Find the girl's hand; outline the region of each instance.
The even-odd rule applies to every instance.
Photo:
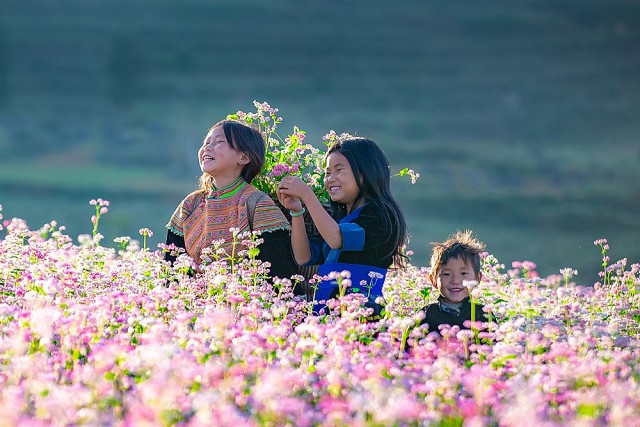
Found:
[[[283,205],[285,209],[295,212],[300,212],[302,209],[302,203],[300,199],[295,197],[289,196],[283,194],[278,189],[277,194],[279,202]]]
[[[281,181],[278,187],[277,193],[280,201],[285,207],[290,204],[293,208],[293,211],[298,212],[297,208],[289,198],[296,199],[304,204],[320,234],[325,242],[333,249],[338,249],[342,248],[342,234],[338,224],[330,215],[320,202],[313,192],[312,188],[305,184],[300,178],[293,176],[286,176]],[[292,221],[292,247],[295,247],[294,252],[296,260],[299,264],[303,264],[307,262],[311,256],[306,233],[302,221],[298,220]]]
[[[313,195],[311,188],[303,181],[298,177],[292,176],[288,176],[283,178],[278,187],[278,196],[280,199],[280,195],[293,197],[303,201],[309,196],[309,192]]]

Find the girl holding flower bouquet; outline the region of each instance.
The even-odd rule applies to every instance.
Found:
[[[231,256],[233,239],[231,227],[243,232],[250,230],[263,232],[260,237],[265,240],[259,247],[260,251],[257,258],[271,263],[270,274],[286,279],[297,273],[298,269],[292,258],[289,234],[290,224],[271,198],[250,184],[259,173],[265,161],[265,143],[260,131],[235,120],[222,120],[210,128],[198,152],[198,158],[202,174],[199,181],[199,189],[186,197],[178,206],[167,225],[168,231],[166,243],[182,248],[199,264],[203,249],[218,241],[222,241],[221,249]],[[164,258],[173,262],[175,257],[168,253]]]
[[[406,221],[390,190],[390,168],[386,156],[376,143],[368,139],[356,137],[349,137],[334,143],[327,151],[324,183],[331,200],[331,213],[327,212],[310,187],[298,177],[288,176],[281,180],[277,193],[280,202],[292,215],[291,243],[296,262],[301,265],[320,264],[319,275],[327,278],[331,272],[349,271],[350,275],[344,283],[350,284],[348,292],[359,292],[369,296],[367,306],[374,308],[374,317],[380,314],[380,307],[374,300],[382,294],[382,287],[387,270],[390,266],[405,267],[406,257],[402,251],[406,238]],[[317,289],[316,300],[325,300],[335,296],[338,292],[339,285],[335,278],[321,281]],[[307,209],[318,231],[318,235],[307,236],[303,216]]]

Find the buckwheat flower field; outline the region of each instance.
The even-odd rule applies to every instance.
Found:
[[[427,282],[427,269],[413,266],[401,273],[391,273],[385,286],[386,314],[382,321],[364,322],[367,313],[356,293],[328,302],[332,314],[321,317],[309,314],[313,304],[294,298],[291,290],[301,279],[265,280],[265,267],[255,260],[256,236],[236,235],[248,249],[244,262],[213,250],[200,274],[190,275],[194,263],[183,254],[173,266],[162,260],[164,247],[154,251],[126,236],[105,243],[97,228],[106,201],[97,200],[93,234],[71,238],[54,222],[32,231],[21,219],[4,219],[0,252],[0,419],[1,425],[242,426],[400,426],[408,425],[467,426],[640,425],[640,265],[609,261],[606,240],[597,240],[593,250],[603,252],[602,274],[599,283],[580,286],[573,282],[576,272],[569,267],[550,277],[539,278],[531,261],[515,262],[507,269],[489,254],[484,254],[484,279],[473,291],[473,300],[485,305],[493,322],[470,324],[471,329],[443,328],[440,334],[427,334],[426,326],[418,326],[422,307],[437,297]],[[151,230],[142,229],[141,237],[150,236]]]

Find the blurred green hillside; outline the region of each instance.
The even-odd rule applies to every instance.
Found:
[[[423,175],[415,186],[394,178],[394,189],[408,217],[415,264],[426,265],[431,241],[440,240],[457,229],[472,228],[502,262],[527,259],[537,262],[543,275],[567,266],[578,268],[580,282],[593,283],[601,260],[592,240],[607,236],[612,247],[611,258],[629,257],[629,262],[640,262],[640,56],[640,2],[593,0],[404,1],[326,1],[320,2],[239,0],[232,2],[196,0],[66,0],[25,0],[0,2],[0,200],[6,217],[24,217],[34,229],[55,218],[73,236],[91,231],[89,198],[101,197],[113,201],[100,226],[107,243],[119,234],[135,236],[142,226],[154,230],[153,244],[163,241],[165,222],[183,196],[194,189],[199,174],[195,153],[209,126],[230,112],[251,110],[254,99],[279,107],[285,120],[281,129],[303,128],[312,144],[322,148],[321,137],[330,130],[365,135],[381,143],[395,171],[409,166]]]

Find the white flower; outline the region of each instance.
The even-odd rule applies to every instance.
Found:
[[[463,280],[463,286],[467,288],[470,291],[474,289],[474,288],[478,286],[478,281],[476,280]]]
[[[572,278],[573,276],[578,274],[578,271],[574,269],[570,268],[564,268],[559,270],[559,272],[566,278]]]

